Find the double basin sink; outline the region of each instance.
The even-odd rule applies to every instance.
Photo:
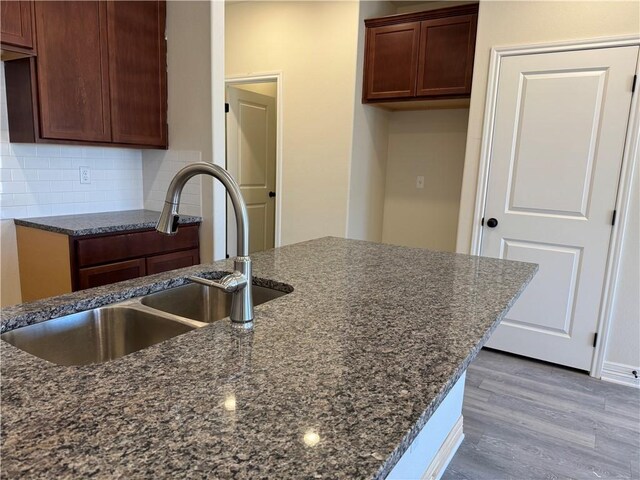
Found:
[[[1,339],[35,356],[59,365],[84,365],[104,362],[116,359],[229,316],[232,296],[220,290],[192,283],[111,305],[66,316],[9,331],[1,335]],[[282,296],[288,292],[252,285],[254,305],[259,305]]]

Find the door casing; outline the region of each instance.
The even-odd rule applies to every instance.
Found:
[[[473,219],[471,255],[480,255],[482,238],[482,219],[484,215],[488,187],[490,160],[497,104],[499,74],[502,59],[509,56],[596,49],[640,45],[640,36],[632,35],[565,42],[501,47],[492,47],[486,97],[480,160]],[[590,370],[590,375],[597,378],[601,376],[609,335],[616,286],[619,274],[624,233],[627,224],[632,180],[640,146],[640,116],[638,100],[638,91],[640,90],[637,86],[633,94],[616,201],[617,220],[613,227],[606,266],[601,308],[598,318],[597,334],[598,338]],[[640,61],[636,67],[636,75],[640,77]]]
[[[270,72],[252,75],[251,74],[225,77],[225,87],[242,84],[276,82],[277,93],[276,104],[276,176],[275,219],[275,233],[274,246],[277,247],[281,246],[282,198],[284,194],[282,186],[283,171],[282,158],[282,93],[283,89],[282,80],[282,72]],[[225,226],[226,224],[226,214],[225,216]]]

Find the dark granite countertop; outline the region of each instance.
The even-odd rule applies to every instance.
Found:
[[[385,478],[538,269],[536,265],[333,238],[325,238],[254,254],[254,275],[260,283],[293,286],[294,292],[255,308],[255,330],[241,333],[226,319],[108,363],[79,367],[58,367],[1,342],[2,478],[270,478]],[[230,261],[201,265],[3,309],[2,328],[8,329],[185,283],[186,274],[230,270]],[[309,433],[320,441],[312,447],[304,441]]]
[[[129,210],[127,211],[103,212],[98,213],[28,218],[14,220],[14,224],[74,236],[92,235],[149,228],[154,228],[161,212],[149,210]],[[179,224],[198,223],[202,221],[201,217],[195,216],[180,215]]]

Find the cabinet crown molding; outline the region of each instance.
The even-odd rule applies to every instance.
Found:
[[[463,15],[477,14],[479,5],[478,3],[469,4],[456,6],[424,11],[392,15],[368,19],[365,19],[365,27],[375,27],[391,25],[450,17],[454,16]]]

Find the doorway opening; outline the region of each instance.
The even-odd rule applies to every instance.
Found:
[[[249,222],[249,254],[280,246],[280,213],[282,190],[281,186],[280,109],[281,86],[278,75],[227,79],[225,94],[228,107],[226,117],[226,168],[237,181],[246,204]],[[226,231],[227,257],[236,256],[236,221],[232,206],[227,197],[227,218]]]

